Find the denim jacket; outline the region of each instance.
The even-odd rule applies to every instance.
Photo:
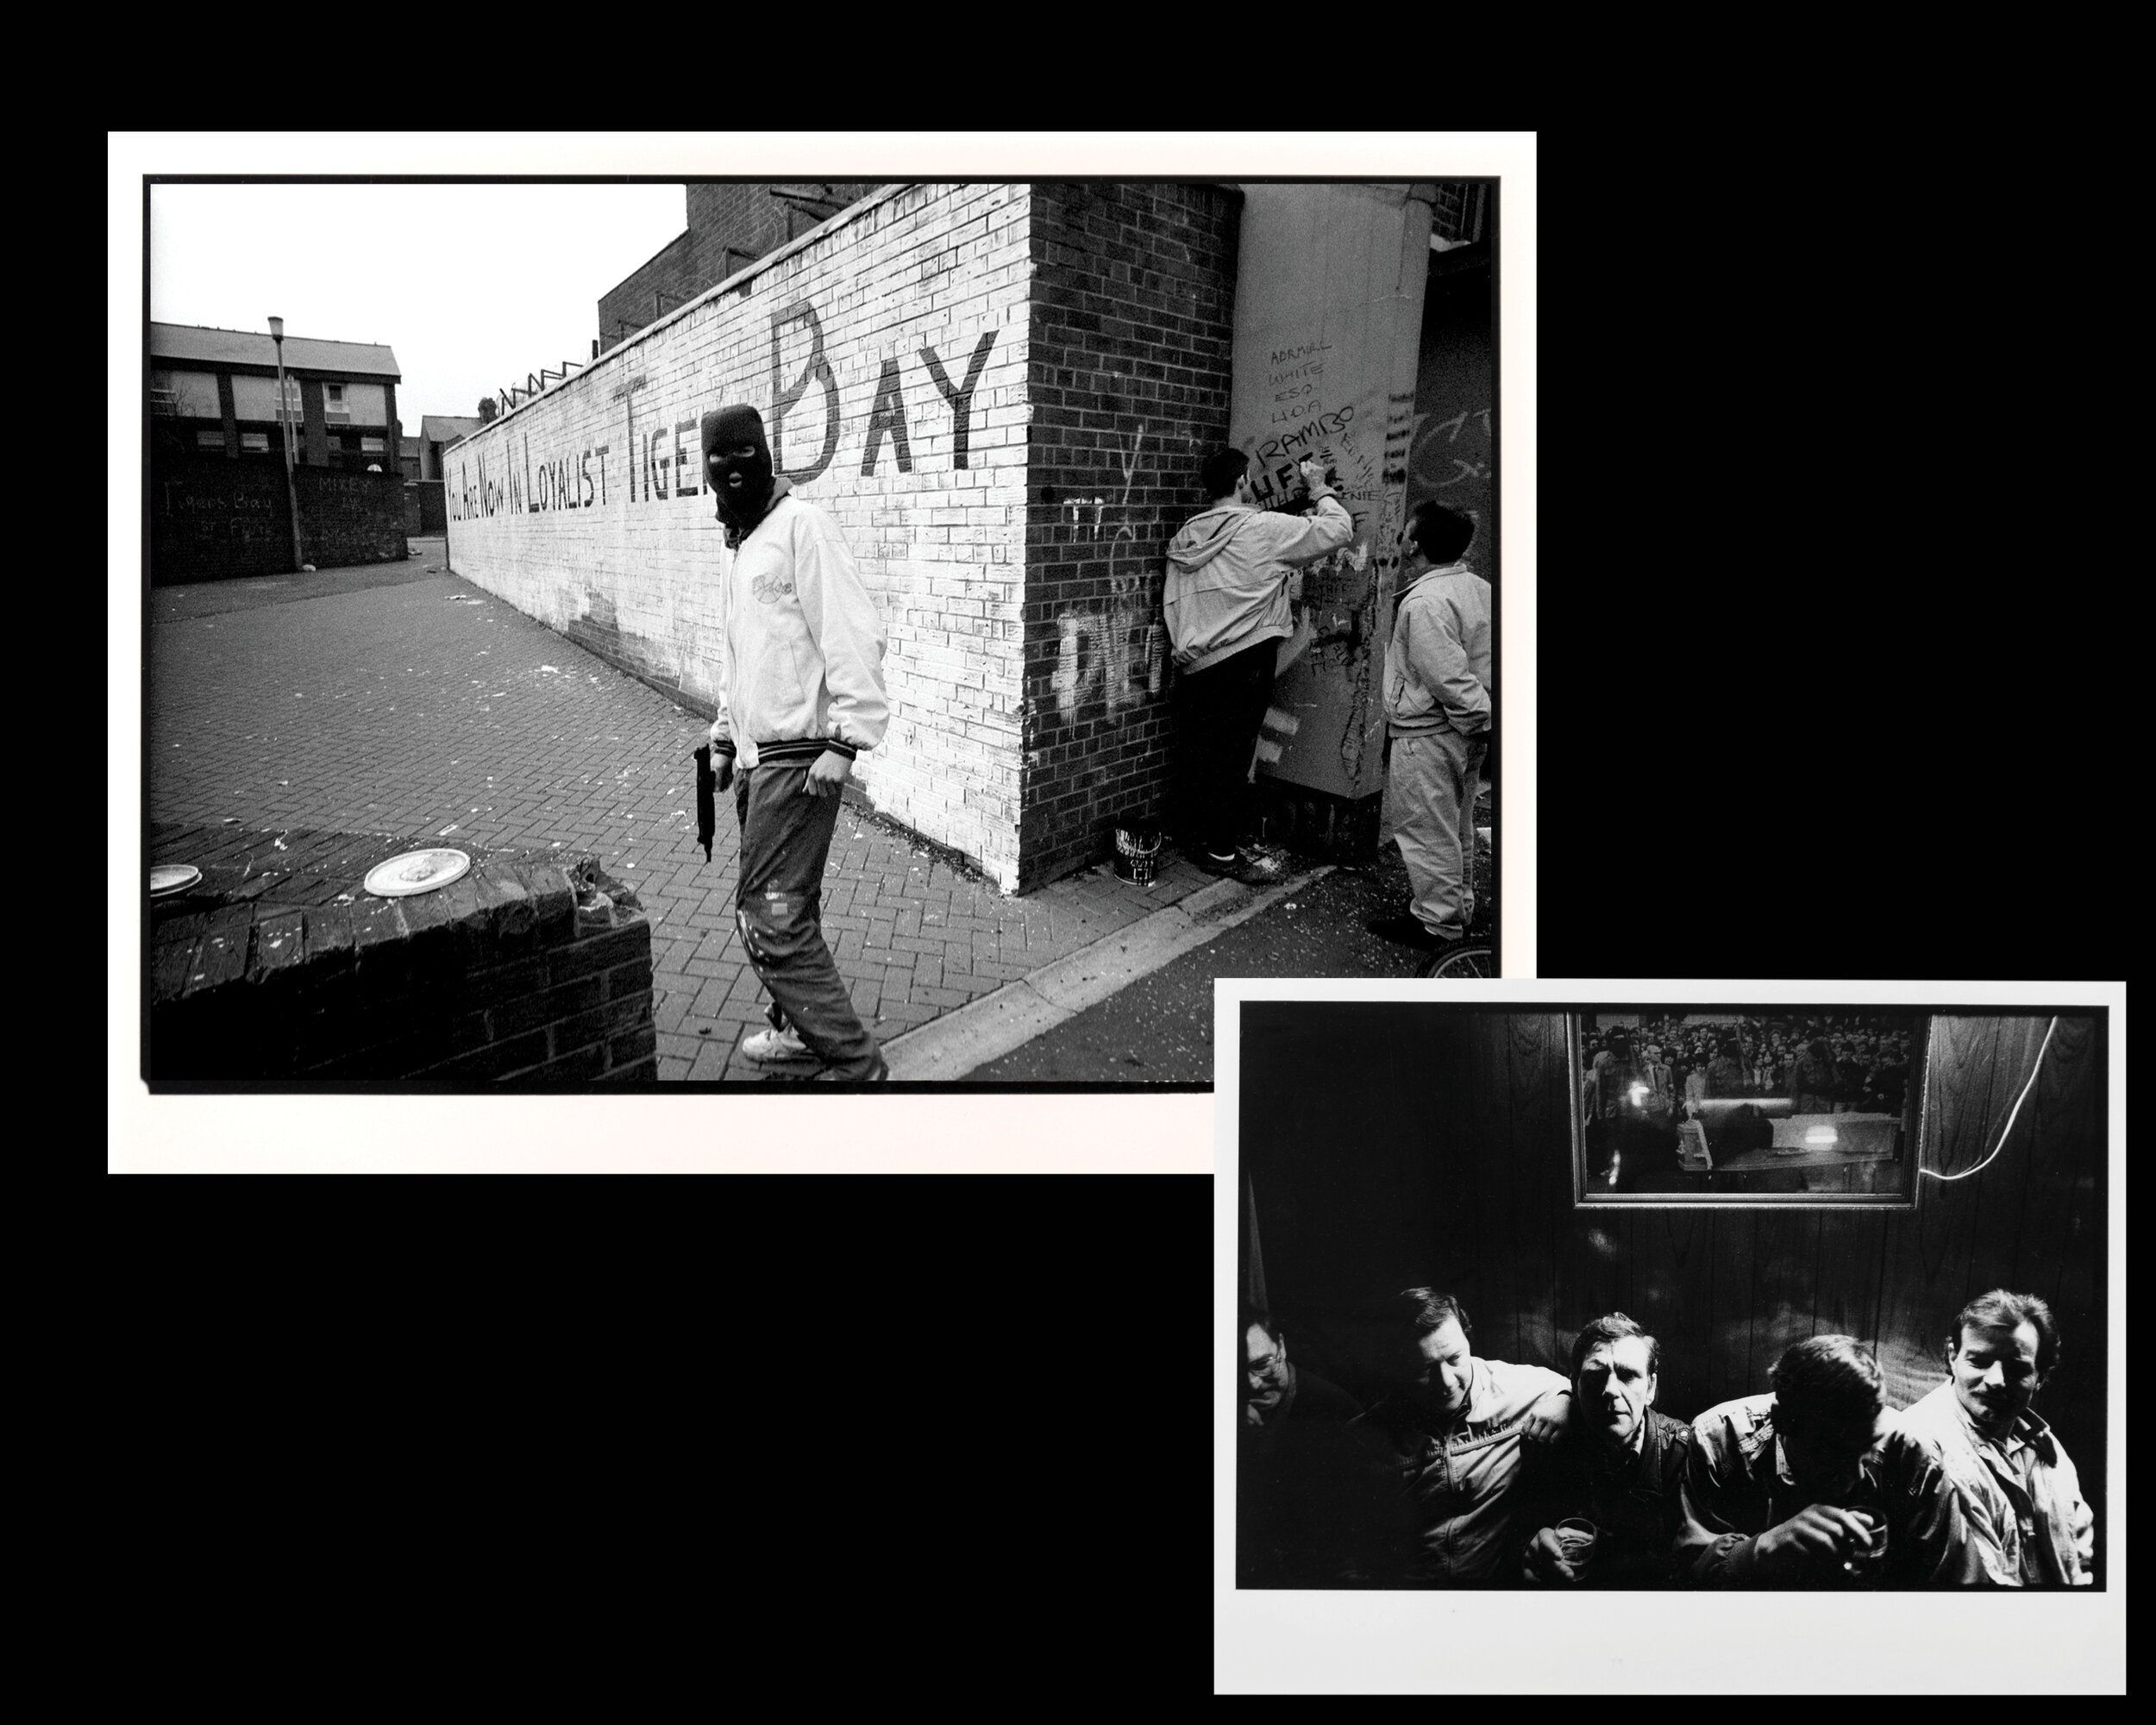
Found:
[[[1824,1569],[1789,1580],[1766,1581],[1754,1569],[1757,1538],[1819,1500],[1793,1477],[1774,1422],[1775,1396],[1769,1393],[1721,1403],[1702,1413],[1694,1422],[1696,1439],[1682,1481],[1683,1517],[1676,1543],[1680,1578],[1688,1585],[1716,1588],[1768,1586],[1865,1586],[1865,1579]],[[1880,1514],[1890,1533],[1885,1581],[1903,1585],[1982,1585],[1984,1571],[1961,1506],[1962,1497],[1929,1444],[1902,1429],[1898,1414],[1882,1415],[1875,1444],[1859,1461],[1858,1485],[1838,1502]]]
[[[1942,1383],[1901,1414],[1905,1428],[1929,1442],[1938,1452],[1949,1476],[1962,1492],[1965,1514],[1988,1579],[1997,1586],[2017,1587],[2025,1584],[2025,1562],[2045,1582],[2071,1585],[2092,1584],[2093,1515],[2080,1492],[2076,1470],[2045,1420],[2025,1411],[2012,1433],[2032,1452],[2028,1482],[1990,1445],[1980,1444],[1950,1382]]]
[[[1399,1468],[1403,1486],[1416,1509],[1420,1540],[1410,1580],[1429,1585],[1513,1585],[1516,1581],[1526,1492],[1537,1484],[1546,1458],[1527,1452],[1519,1428],[1531,1405],[1551,1389],[1570,1389],[1566,1378],[1546,1368],[1471,1358],[1469,1402],[1463,1416],[1442,1438],[1426,1432],[1411,1406],[1394,1399],[1381,1401],[1363,1418],[1384,1434]]]

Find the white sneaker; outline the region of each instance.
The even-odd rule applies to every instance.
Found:
[[[796,1031],[789,1027],[783,1031],[768,1029],[752,1033],[741,1044],[741,1052],[752,1061],[770,1062],[814,1057]]]

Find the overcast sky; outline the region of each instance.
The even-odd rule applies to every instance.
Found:
[[[150,314],[152,320],[266,332],[269,315],[282,317],[287,335],[386,344],[401,368],[397,409],[407,436],[417,436],[422,414],[473,415],[479,398],[566,360],[589,361],[599,298],[686,229],[682,185],[157,185],[151,189]]]

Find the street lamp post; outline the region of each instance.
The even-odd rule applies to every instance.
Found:
[[[302,571],[304,562],[293,467],[292,432],[288,422],[285,372],[282,357],[283,321],[279,316],[267,319],[278,356],[279,418],[286,474],[292,536],[295,574]]]

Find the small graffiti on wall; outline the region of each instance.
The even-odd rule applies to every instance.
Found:
[[[1434,492],[1490,479],[1490,407],[1485,406],[1445,417],[1418,416],[1411,466],[1417,487]],[[1463,446],[1461,441],[1463,430],[1470,434]]]
[[[1415,427],[1412,393],[1388,392],[1381,420],[1375,401],[1328,401],[1320,385],[1323,345],[1306,344],[1273,352],[1275,397],[1292,392],[1296,422],[1290,430],[1256,436],[1244,443],[1260,506],[1279,506],[1296,487],[1298,462],[1313,458],[1355,519],[1356,535],[1350,543],[1303,567],[1293,588],[1295,630],[1282,648],[1281,674],[1295,673],[1284,694],[1311,709],[1313,720],[1265,755],[1276,766],[1284,754],[1325,747],[1335,756],[1349,785],[1358,784],[1382,720],[1376,699],[1383,643],[1377,637],[1396,585],[1406,482]]]
[[[670,503],[708,494],[698,432],[703,411],[747,395],[743,386],[672,406],[651,403],[642,375],[611,392],[610,408],[620,415],[619,433],[576,447],[535,449],[529,434],[459,462],[458,488],[450,498],[452,519]],[[837,457],[845,422],[843,394],[826,349],[823,324],[812,302],[804,298],[770,315],[769,407],[763,417],[775,468],[798,484],[824,474]],[[993,329],[981,334],[956,380],[933,343],[923,342],[915,354],[921,376],[950,417],[952,467],[968,468],[974,396],[998,335]],[[861,475],[871,477],[887,444],[901,474],[914,471],[913,443],[901,363],[895,358],[883,361],[866,415]],[[817,454],[803,466],[787,466],[788,432],[821,416]]]
[[[1161,693],[1167,649],[1155,582],[1144,566],[1141,539],[1159,530],[1158,509],[1131,505],[1147,427],[1140,423],[1126,451],[1117,452],[1124,481],[1119,497],[1069,500],[1063,505],[1064,517],[1081,542],[1098,543],[1106,531],[1109,595],[1103,604],[1069,604],[1059,615],[1057,656],[1051,686],[1058,717],[1068,724],[1087,706],[1103,702],[1112,715]]]

